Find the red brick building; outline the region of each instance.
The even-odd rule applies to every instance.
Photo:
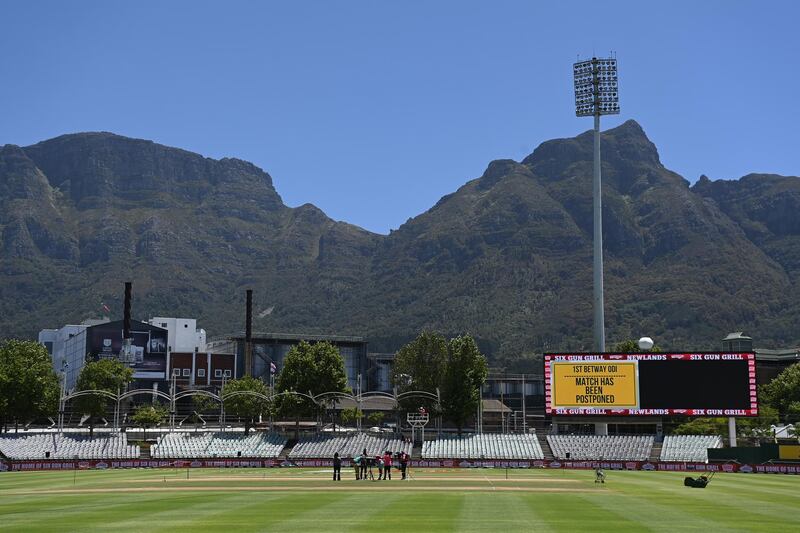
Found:
[[[209,388],[216,389],[222,386],[223,380],[227,381],[238,377],[235,372],[237,355],[233,354],[194,352],[185,353],[173,352],[169,354],[168,369],[168,374],[170,381],[174,378],[176,385],[180,388]]]

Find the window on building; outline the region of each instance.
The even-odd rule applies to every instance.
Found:
[[[181,375],[181,369],[177,368],[173,368],[173,370],[172,375],[178,377]]]
[[[216,369],[215,372],[215,377],[220,378],[222,377],[222,370],[220,369]]]
[[[231,377],[231,371],[229,370],[224,370],[224,376],[227,377]]]
[[[184,369],[183,370],[183,377],[190,377],[191,375],[191,369],[187,368],[186,368]]]
[[[161,325],[164,329],[165,328],[169,325],[166,323],[161,323]]]
[[[203,368],[199,369],[198,369],[197,373],[198,377],[202,377],[201,378],[205,377],[205,369],[201,369]]]

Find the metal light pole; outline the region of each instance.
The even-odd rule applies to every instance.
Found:
[[[58,428],[59,434],[63,433],[64,417],[65,416],[66,390],[67,373],[69,365],[65,358],[62,362],[62,378],[60,390],[59,405]]]
[[[619,114],[618,84],[617,77],[617,58],[593,58],[590,60],[578,62],[573,65],[575,96],[576,116],[594,116],[593,197],[593,298],[594,320],[594,337],[595,351],[605,352],[602,238],[602,202],[600,140],[600,115]]]

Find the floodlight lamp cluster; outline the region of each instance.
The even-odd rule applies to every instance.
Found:
[[[603,59],[594,58],[573,64],[575,94],[576,116],[591,116],[598,115],[619,114],[618,82],[617,77],[617,59],[609,58]]]

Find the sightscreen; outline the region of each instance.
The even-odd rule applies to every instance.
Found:
[[[652,416],[657,415],[700,416],[757,416],[755,358],[753,353],[668,353],[604,354],[544,354],[546,410],[548,414],[567,416],[582,415],[593,416],[614,415]]]

